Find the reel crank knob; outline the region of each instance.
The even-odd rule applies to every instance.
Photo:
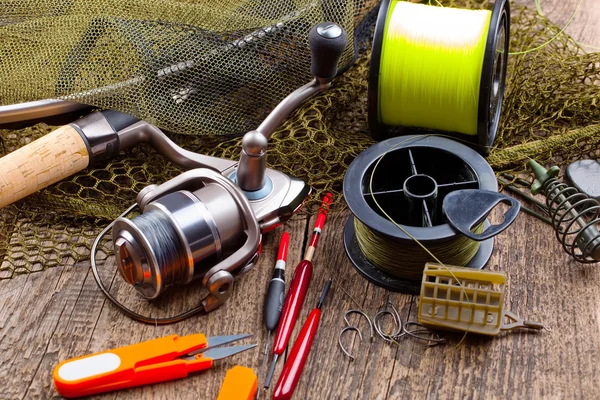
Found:
[[[347,43],[347,34],[339,25],[332,22],[324,22],[314,26],[309,33],[308,39],[312,57],[311,62],[311,72],[321,83],[328,83],[337,75],[337,65]]]

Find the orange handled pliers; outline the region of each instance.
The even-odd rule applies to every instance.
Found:
[[[70,398],[84,396],[131,387],[177,379],[186,377],[190,373],[210,368],[215,361],[255,347],[256,344],[216,348],[251,336],[247,334],[206,338],[202,333],[181,337],[173,335],[132,345],[68,360],[60,363],[54,370],[53,375],[55,386],[60,395]]]

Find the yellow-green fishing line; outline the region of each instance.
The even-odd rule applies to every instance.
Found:
[[[457,233],[455,238],[439,243],[427,245],[427,250],[423,249],[416,243],[411,241],[401,244],[369,228],[357,219],[354,219],[355,233],[359,247],[366,258],[379,268],[392,275],[403,279],[418,280],[422,277],[425,263],[437,261],[429,253],[433,253],[438,260],[444,264],[464,266],[474,257],[481,244]],[[474,229],[474,233],[481,233],[484,229],[483,222]]]
[[[477,129],[480,83],[485,49],[491,14],[489,10],[470,10],[438,7],[393,0],[388,11],[382,46],[379,83],[379,118],[386,125],[419,127],[477,135]]]

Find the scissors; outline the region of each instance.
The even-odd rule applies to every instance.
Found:
[[[53,375],[55,386],[59,394],[68,398],[84,396],[187,377],[189,373],[200,371],[210,368],[215,360],[219,360],[255,347],[255,344],[218,348],[222,346],[252,336],[248,334],[221,336],[206,338],[204,334],[196,334],[180,337],[177,334],[111,350],[63,361],[54,370]]]

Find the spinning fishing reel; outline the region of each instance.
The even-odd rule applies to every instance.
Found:
[[[248,132],[243,138],[240,160],[236,162],[189,152],[177,146],[156,127],[141,121],[119,131],[116,137],[115,147],[121,149],[129,147],[142,141],[150,143],[162,154],[177,164],[192,169],[158,186],[152,185],[143,189],[137,196],[137,204],[131,207],[99,235],[92,248],[92,267],[98,284],[106,296],[126,314],[143,322],[162,324],[175,322],[196,313],[208,313],[224,303],[232,293],[234,281],[252,269],[258,258],[262,234],[284,222],[299,209],[311,190],[305,183],[275,170],[266,168],[267,140],[286,116],[310,96],[329,88],[337,72],[337,63],[346,45],[347,37],[342,28],[335,23],[320,23],[309,32],[309,43],[312,55],[311,71],[315,79],[292,93],[281,102],[255,131]],[[198,307],[176,317],[160,319],[148,318],[132,312],[112,297],[99,278],[95,261],[97,246],[111,228],[118,269],[124,280],[133,286],[145,299],[155,299],[171,284],[186,284],[198,278],[210,293]],[[131,219],[126,217],[137,207],[142,213]]]

